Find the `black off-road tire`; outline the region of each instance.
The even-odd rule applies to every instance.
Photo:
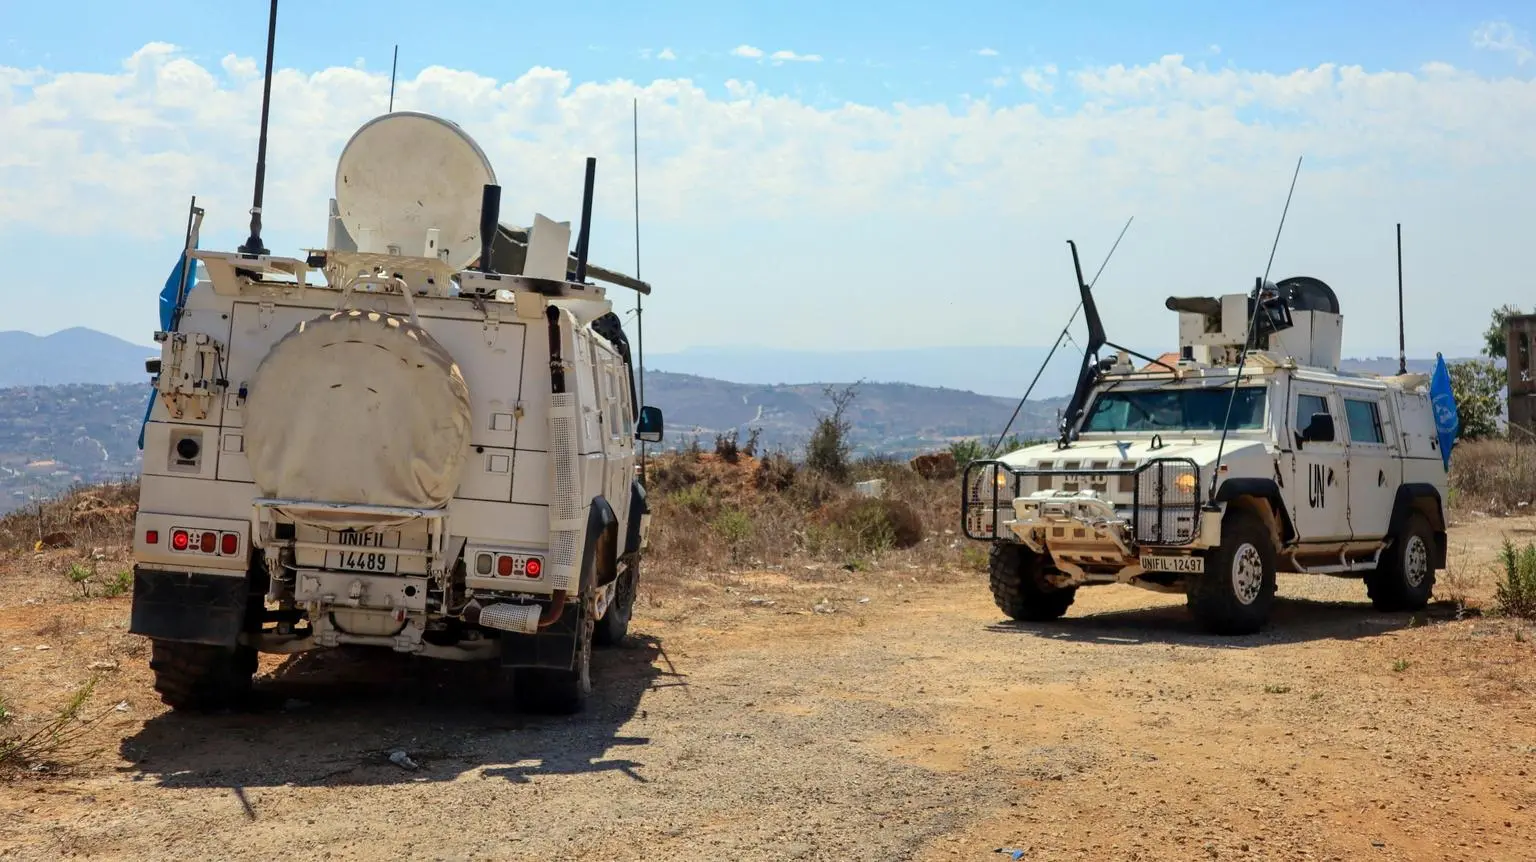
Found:
[[[593,635],[593,644],[599,647],[612,647],[621,645],[627,636],[636,601],[640,572],[638,559],[624,567],[616,582],[616,593],[605,614],[595,625]]]
[[[166,705],[177,711],[212,711],[240,706],[250,697],[253,676],[258,666],[256,650],[246,645],[230,648],[200,644],[155,640],[152,644],[150,667],[154,674],[154,687]]]
[[[1383,551],[1378,569],[1364,575],[1368,595],[1376,609],[1384,611],[1417,611],[1427,606],[1432,596],[1436,578],[1433,562],[1434,535],[1429,523],[1421,513],[1410,514],[1388,548]]]
[[[580,626],[574,666],[570,669],[540,668],[516,668],[513,677],[513,695],[518,711],[538,714],[569,715],[581,712],[585,707],[591,691],[590,669],[594,627],[593,621],[584,615]]]
[[[1014,620],[1037,622],[1054,620],[1064,615],[1075,599],[1076,587],[1059,588],[1051,585],[1044,577],[1046,570],[1042,559],[1027,547],[1017,544],[997,542],[992,545],[989,560],[990,588],[997,607]]]
[[[1205,553],[1205,573],[1189,577],[1186,588],[1188,608],[1198,623],[1210,633],[1232,636],[1257,633],[1267,623],[1272,612],[1276,587],[1276,552],[1268,530],[1259,518],[1248,512],[1236,511],[1228,514],[1222,524],[1222,541],[1220,546]]]

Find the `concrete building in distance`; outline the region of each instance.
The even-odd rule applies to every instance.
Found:
[[[1536,314],[1510,315],[1505,322],[1504,329],[1506,342],[1508,402],[1508,423],[1536,435],[1536,369],[1532,369],[1532,346],[1536,339]]]

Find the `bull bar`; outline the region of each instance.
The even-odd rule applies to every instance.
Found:
[[[1012,500],[1020,496],[1022,479],[1029,477],[1134,477],[1132,496],[1132,535],[1138,545],[1183,546],[1191,544],[1196,537],[1193,529],[1182,535],[1178,529],[1169,530],[1170,516],[1188,512],[1192,524],[1201,506],[1201,487],[1199,466],[1190,458],[1153,458],[1137,466],[1067,469],[1040,469],[1016,467],[994,459],[974,460],[966,465],[962,479],[961,522],[962,534],[973,540],[994,541],[1002,527],[997,510],[1006,502],[1011,507]],[[991,533],[979,535],[971,530],[971,509],[987,502],[979,490],[983,480],[990,488]],[[1194,482],[1187,491],[1177,485],[1181,476],[1191,476]],[[997,482],[998,471],[1007,471],[1012,481]],[[1004,502],[1001,491],[1005,485],[1011,485],[1011,496]]]

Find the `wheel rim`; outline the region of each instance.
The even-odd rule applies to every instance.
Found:
[[[1254,545],[1245,542],[1237,548],[1233,556],[1231,576],[1234,594],[1239,603],[1246,606],[1254,603],[1262,591],[1264,575],[1264,567],[1262,555]]]
[[[1422,538],[1416,535],[1411,535],[1406,544],[1403,569],[1406,582],[1411,587],[1418,587],[1423,583],[1429,572],[1428,554],[1426,546]]]

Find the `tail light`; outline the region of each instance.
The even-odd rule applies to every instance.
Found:
[[[216,549],[218,541],[218,535],[212,532],[204,532],[201,537],[201,552],[209,554],[214,553]]]
[[[145,534],[145,543],[151,545],[159,544],[159,534],[157,530],[148,530]]]
[[[236,554],[239,548],[239,536],[235,533],[225,533],[221,535],[220,554],[227,556],[232,556]]]
[[[511,576],[513,572],[513,557],[502,555],[497,558],[496,564],[497,574],[503,577]]]
[[[542,565],[539,558],[534,557],[528,559],[525,565],[525,573],[528,578],[539,578],[542,572]]]
[[[190,543],[190,535],[187,531],[178,529],[173,531],[171,538],[171,546],[174,551],[185,551],[189,549]]]

